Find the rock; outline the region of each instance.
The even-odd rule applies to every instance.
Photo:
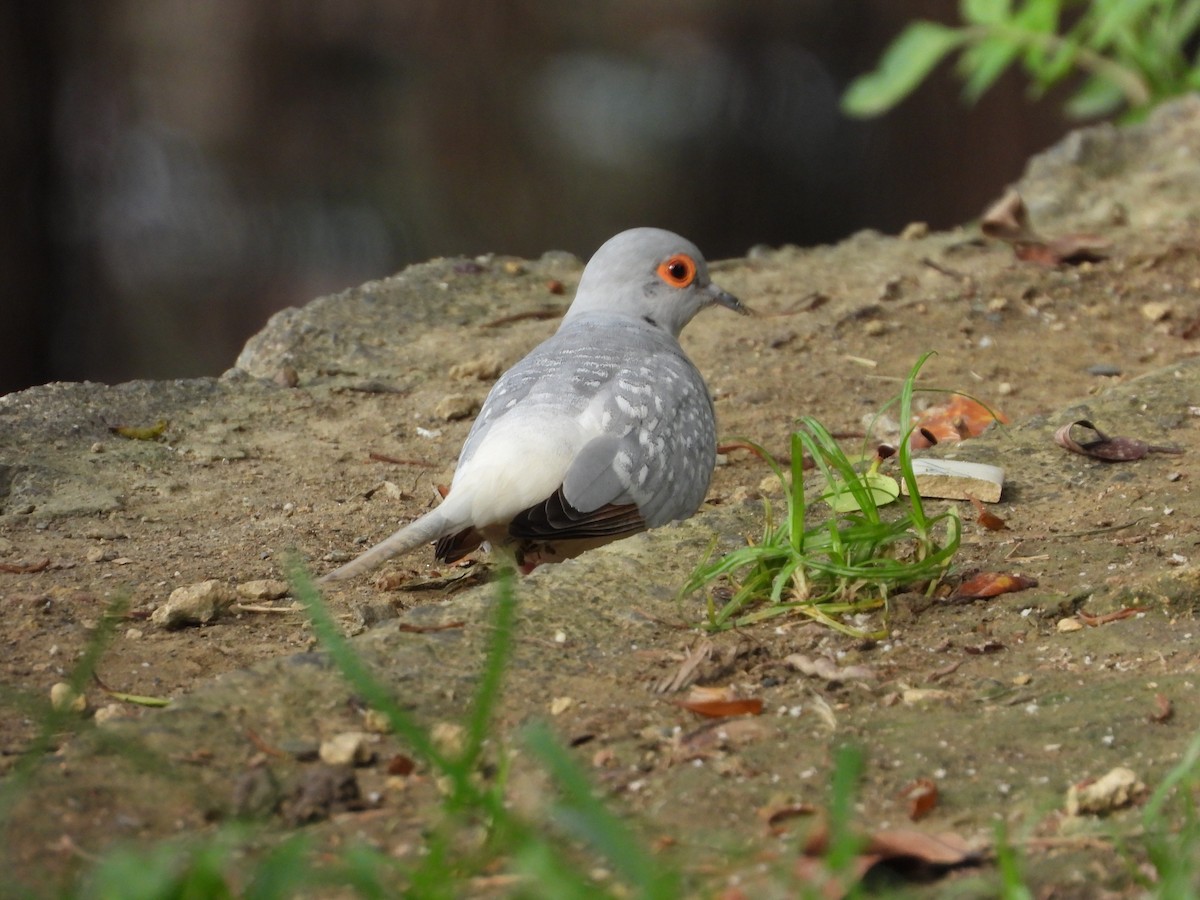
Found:
[[[461,380],[472,380],[489,381],[498,378],[504,369],[504,362],[497,353],[488,353],[479,357],[452,366],[449,371],[450,378]]]
[[[469,418],[475,415],[480,407],[480,402],[476,399],[462,394],[452,394],[446,396],[435,405],[434,412],[435,416],[446,421],[454,421]]]
[[[369,764],[375,755],[370,745],[372,736],[364,732],[343,732],[321,743],[319,750],[319,760],[331,766],[361,766]]]
[[[110,703],[96,710],[94,720],[97,726],[110,726],[116,723],[132,721],[138,716],[127,705],[119,703]]]
[[[371,708],[366,710],[363,714],[363,724],[368,732],[376,734],[387,734],[391,733],[392,729],[391,721],[385,713],[379,710]]]
[[[151,616],[151,621],[163,627],[173,628],[196,624],[205,624],[214,621],[236,598],[236,592],[222,581],[214,579],[178,588],[173,591],[165,604],[156,609]]]
[[[51,687],[50,694],[51,705],[57,711],[81,714],[87,709],[87,700],[85,695],[76,693],[70,685],[64,682],[58,682]]]
[[[1091,779],[1072,785],[1068,790],[1066,801],[1066,809],[1069,816],[1077,816],[1084,814],[1103,814],[1129,805],[1144,795],[1146,791],[1146,787],[1131,769],[1117,766],[1098,779]]]
[[[1171,303],[1164,301],[1149,301],[1141,305],[1140,312],[1145,319],[1151,322],[1159,322],[1171,317],[1174,313],[1174,309]]]
[[[237,586],[236,593],[246,599],[256,601],[264,601],[280,599],[288,594],[290,589],[288,582],[276,579],[260,579],[242,583]]]
[[[305,771],[283,804],[282,813],[284,821],[292,827],[327,819],[335,811],[358,809],[362,808],[361,791],[353,771],[339,767],[319,766]]]

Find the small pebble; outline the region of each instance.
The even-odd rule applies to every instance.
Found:
[[[111,703],[97,709],[94,715],[94,721],[99,726],[121,721],[126,721],[135,718],[135,713],[128,707],[119,703]]]
[[[870,337],[875,337],[883,335],[889,330],[886,322],[878,319],[873,319],[866,322],[863,327],[864,334]]]
[[[1141,313],[1145,319],[1151,322],[1159,322],[1171,317],[1173,313],[1172,303],[1160,301],[1151,301],[1143,304],[1140,308]]]
[[[1132,770],[1125,767],[1117,767],[1100,777],[1075,784],[1068,789],[1066,800],[1066,812],[1071,816],[1090,814],[1101,815],[1132,804],[1145,795],[1147,788]]]
[[[52,707],[57,711],[64,712],[83,713],[87,707],[87,697],[83,694],[76,694],[70,685],[64,682],[57,682],[50,688],[50,699]]]
[[[274,579],[261,579],[246,582],[239,584],[236,589],[237,594],[243,598],[255,601],[266,601],[280,599],[289,593],[290,586],[286,581]]]
[[[294,388],[298,386],[299,382],[299,376],[297,371],[292,365],[283,365],[276,373],[273,379],[274,383],[287,388]]]
[[[449,371],[450,378],[461,380],[473,380],[488,381],[496,379],[504,371],[504,363],[498,354],[488,353],[481,356],[452,366]]]
[[[375,754],[369,744],[371,737],[363,732],[344,732],[322,742],[319,749],[319,759],[329,765],[345,765],[360,766],[369,764]]]
[[[550,707],[550,712],[552,716],[558,716],[570,709],[574,704],[574,698],[567,696],[553,698]]]
[[[434,408],[434,416],[446,421],[456,421],[472,417],[479,411],[480,405],[479,401],[475,398],[459,394],[453,394],[443,397]]]
[[[178,588],[172,592],[167,601],[152,613],[151,621],[163,627],[172,628],[187,625],[208,623],[216,619],[236,598],[236,592],[224,582],[214,579]]]
[[[390,719],[386,714],[379,710],[369,708],[363,712],[363,723],[364,727],[368,732],[376,734],[387,734],[391,732],[392,728]]]

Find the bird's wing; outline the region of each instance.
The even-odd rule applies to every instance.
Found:
[[[563,480],[562,493],[567,506],[586,515],[610,507],[634,506],[647,527],[692,515],[703,501],[715,461],[715,422],[712,404],[700,375],[681,352],[660,354],[621,368],[598,399],[600,432],[577,453]]]

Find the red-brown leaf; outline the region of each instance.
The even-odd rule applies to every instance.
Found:
[[[948,599],[953,600],[985,599],[1005,593],[1018,591],[1037,586],[1038,582],[1035,578],[1021,575],[992,572],[988,572],[977,575],[961,585]]]
[[[976,521],[983,527],[988,530],[996,531],[1006,529],[1007,525],[1004,519],[986,509],[982,501],[975,497],[968,494],[968,499],[976,509],[978,515]]]
[[[760,715],[764,706],[761,698],[746,698],[726,699],[708,698],[694,699],[690,697],[671,701],[678,706],[703,716],[716,718],[745,715]]]
[[[928,409],[919,418],[909,444],[916,450],[945,441],[958,441],[977,436],[997,421],[1007,425],[1008,418],[1002,413],[988,408],[978,401],[960,394],[954,394],[946,401]]]
[[[904,787],[898,796],[909,801],[909,809],[908,813],[910,820],[916,821],[925,816],[935,808],[939,799],[937,784],[928,778],[919,778]]]

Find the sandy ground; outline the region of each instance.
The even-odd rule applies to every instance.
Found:
[[[675,597],[716,536],[722,552],[761,532],[763,492],[778,494],[763,463],[741,450],[725,455],[696,518],[539,571],[519,585],[521,624],[498,735],[537,717],[549,720],[612,799],[709,891],[732,880],[783,896],[795,832],[766,823],[776,807],[825,802],[832,748],[858,743],[868,756],[859,813],[865,828],[916,827],[986,844],[999,817],[1029,849],[1031,878],[1064,897],[1100,882],[1127,886],[1131,866],[1112,851],[1103,828],[1135,824],[1136,808],[1096,822],[1064,815],[1067,786],[1125,765],[1152,787],[1179,757],[1200,721],[1195,685],[1197,497],[1190,489],[1200,448],[1200,158],[1200,101],[1190,99],[1129,132],[1103,128],[1077,134],[1033,162],[1021,186],[1036,227],[1051,238],[1086,231],[1109,242],[1105,260],[1054,267],[1016,259],[1006,244],[981,239],[977,228],[899,238],[864,232],[834,247],[765,249],[712,265],[714,279],[759,311],[750,320],[711,310],[693,322],[683,340],[714,394],[722,438],[747,437],[782,455],[796,417],[812,414],[834,432],[858,435],[923,351],[935,350],[921,383],[966,391],[1003,410],[1014,426],[952,447],[949,454],[1005,467],[1004,531],[982,529],[964,503],[965,538],[947,585],[987,570],[1036,578],[1037,587],[973,603],[898,597],[877,641],[853,640],[795,618],[706,637],[703,596]],[[307,619],[284,599],[244,593],[206,625],[168,629],[150,619],[175,588],[215,578],[228,590],[279,577],[292,547],[325,572],[436,502],[476,407],[496,374],[553,331],[578,279],[580,261],[553,252],[538,260],[439,260],[279,315],[220,380],[48,385],[0,399],[0,600],[3,610],[1,769],[10,785],[38,731],[35,707],[72,670],[115,600],[126,607],[96,671],[110,690],[172,699],[166,710],[114,704],[96,684],[87,687],[98,728],[60,734],[6,813],[6,861],[31,884],[54,884],[110,844],[211,827],[244,802],[244,773],[270,767],[285,799],[267,815],[286,829],[299,821],[291,795],[314,770],[309,758],[322,739],[364,727],[362,711],[315,649]],[[481,657],[491,593],[483,566],[439,568],[421,551],[329,593],[330,608],[421,718],[434,724],[459,717]],[[416,852],[437,795],[427,773],[388,774],[399,742],[376,735],[372,761],[354,770],[367,808],[319,811],[310,827],[333,842],[355,834],[401,856]],[[690,678],[764,700],[764,713],[718,734],[659,690],[706,639],[712,648]],[[1114,465],[1066,453],[1051,440],[1056,427],[1086,417],[1106,431],[1184,450]],[[917,826],[909,822],[904,789],[920,778],[937,783],[940,802]],[[796,654],[870,672],[868,679],[805,676],[786,660]],[[155,752],[157,762],[107,748],[102,736],[120,735]],[[514,800],[537,794],[537,775],[514,766]],[[111,429],[162,423],[156,440],[129,439]],[[1132,607],[1136,613],[1099,625],[1092,617]]]

